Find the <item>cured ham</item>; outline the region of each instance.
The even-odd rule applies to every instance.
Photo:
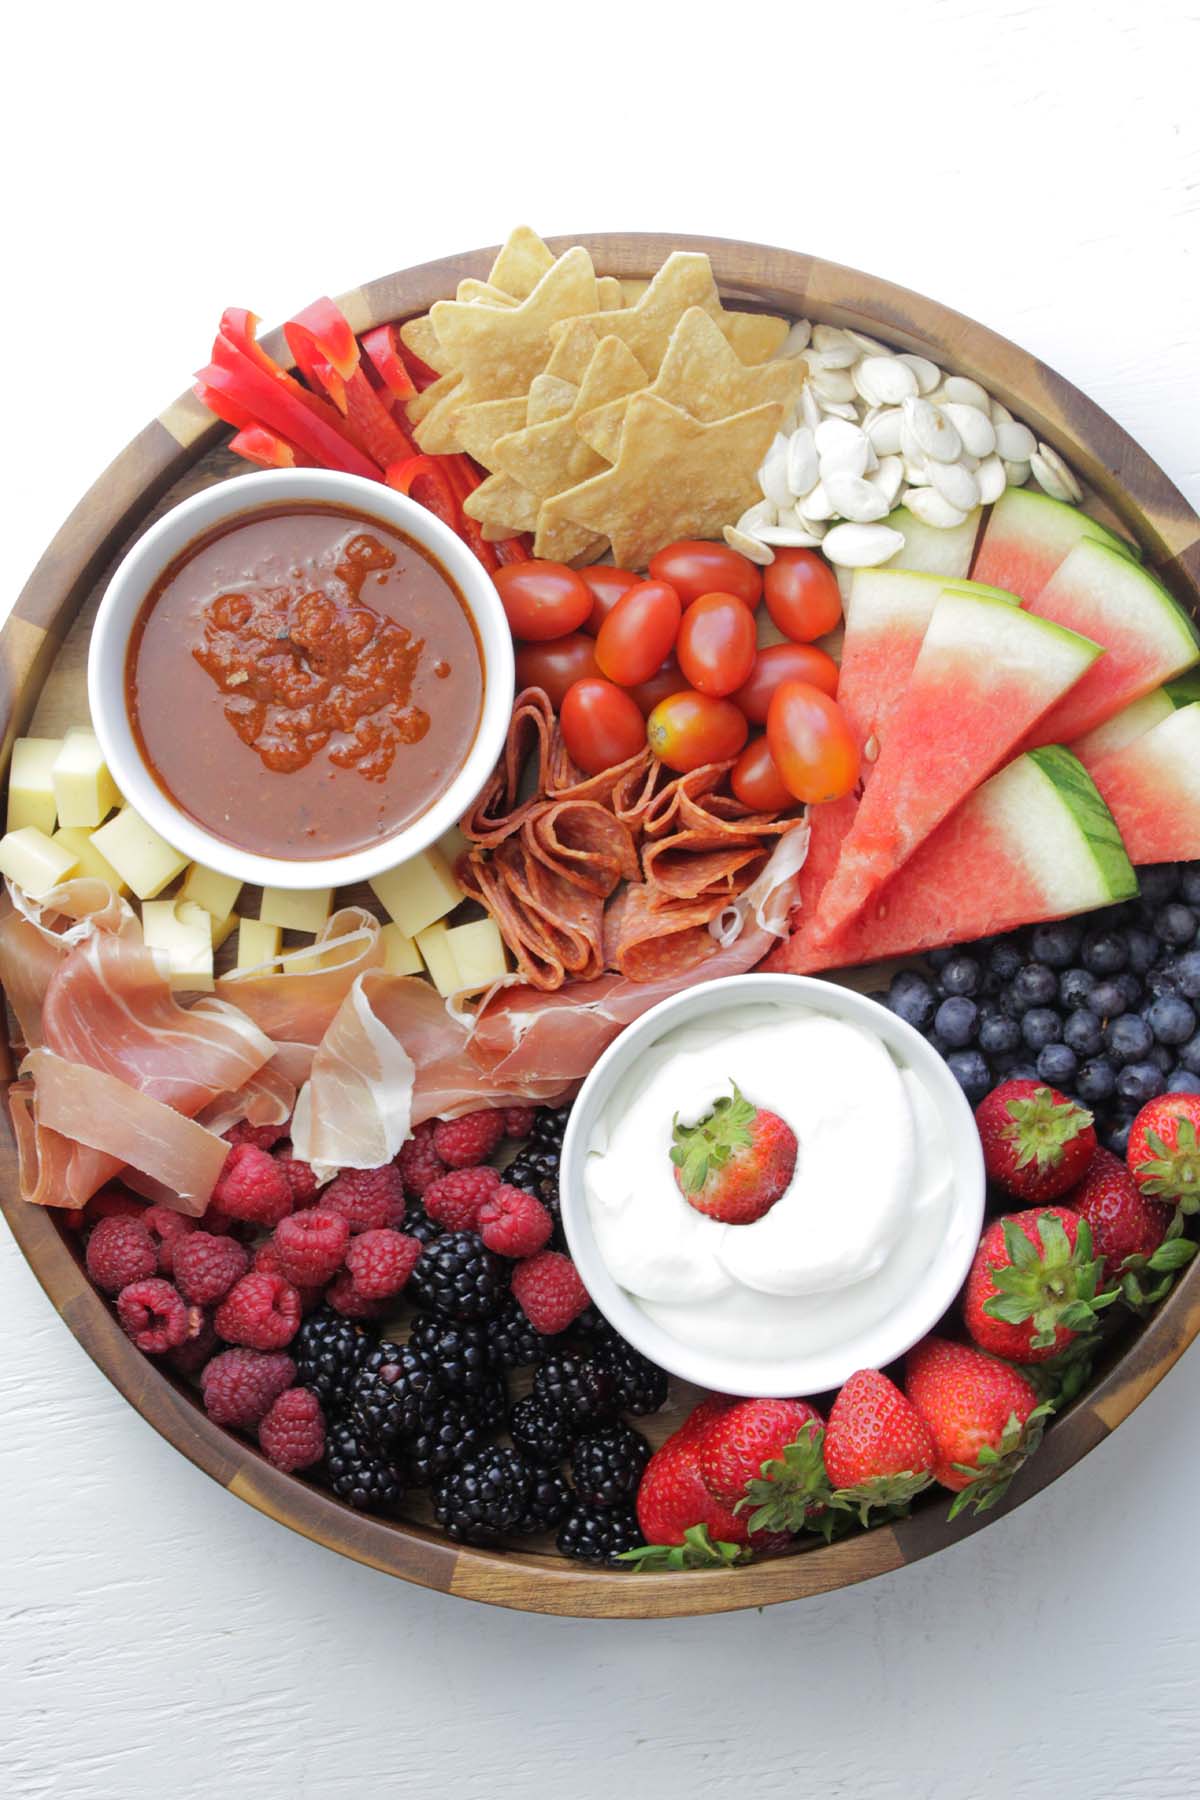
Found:
[[[310,947],[284,954],[258,969],[230,972],[216,983],[217,996],[238,1008],[274,1041],[317,1046],[359,975],[383,964],[384,955],[378,919],[361,907],[350,906],[334,912]],[[314,952],[321,952],[321,967],[313,968]]]
[[[51,979],[60,964],[75,946],[96,932],[140,941],[140,926],[130,907],[103,881],[88,878],[72,880],[50,891],[41,901],[34,901],[8,882],[0,902],[0,983],[16,1018],[24,1044],[31,1048],[40,1043],[42,1006]]]

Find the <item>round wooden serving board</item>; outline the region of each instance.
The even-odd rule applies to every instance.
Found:
[[[917,1560],[972,1533],[1046,1486],[1117,1426],[1158,1382],[1200,1330],[1200,1264],[1193,1264],[1149,1323],[1118,1338],[1091,1389],[1053,1425],[1036,1457],[993,1511],[947,1523],[944,1492],[921,1498],[911,1518],[840,1542],[730,1571],[646,1575],[592,1570],[548,1552],[461,1549],[416,1520],[391,1523],[357,1514],[314,1485],[273,1469],[250,1444],[211,1424],[191,1393],[135,1350],[82,1270],[71,1235],[61,1232],[53,1214],[18,1199],[15,1149],[5,1108],[0,1151],[0,1202],[21,1248],[58,1311],[87,1352],[144,1417],[200,1468],[258,1509],[308,1537],[380,1570],[454,1595],[525,1610],[589,1617],[679,1616],[759,1607],[847,1585]],[[1139,540],[1149,564],[1193,614],[1200,609],[1200,521],[1170,480],[1114,421],[1046,365],[970,319],[872,276],[794,252],[718,239],[608,234],[583,238],[600,273],[647,278],[674,248],[707,252],[726,303],[857,327],[979,381],[1060,452],[1090,488],[1089,510],[1118,523]],[[31,727],[48,736],[87,719],[84,673],[91,618],[112,568],[146,524],[187,494],[246,468],[222,447],[229,435],[189,391],[148,424],[80,502],[47,549],[0,633],[0,768],[6,768],[13,738]],[[422,312],[466,276],[485,277],[496,251],[487,248],[387,276],[340,298],[355,331]],[[683,1399],[658,1420],[642,1421],[658,1440],[676,1421]],[[277,333],[267,345],[285,363],[288,351]],[[0,1033],[0,1051],[11,1074],[12,1054]],[[556,252],[578,240],[553,241]]]

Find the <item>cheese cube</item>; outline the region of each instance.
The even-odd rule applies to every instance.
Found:
[[[170,985],[173,990],[211,990],[213,986],[213,951],[210,915],[193,901],[147,901],[142,908],[143,939],[147,947],[166,952],[170,966]]]
[[[446,857],[436,847],[425,851],[409,861],[372,879],[369,884],[385,910],[406,936],[415,937],[455,908],[463,897]]]
[[[453,868],[459,857],[473,848],[457,824],[448,829],[437,841],[436,848]]]
[[[425,965],[439,992],[445,996],[455,994],[462,985],[452,950],[447,941],[448,931],[443,921],[438,921],[417,934],[416,941]]]
[[[402,933],[398,925],[390,923],[382,927],[381,939],[385,952],[385,972],[397,975],[419,974],[423,966],[420,952],[414,940]]]
[[[508,972],[503,939],[494,920],[488,918],[448,929],[445,937],[459,971],[459,987],[465,989],[480,989],[488,986]]]
[[[36,827],[26,826],[7,833],[0,840],[0,873],[22,888],[30,898],[39,899],[60,883],[71,877],[78,869],[78,858],[65,847],[55,844],[50,837]]]
[[[53,780],[53,766],[63,744],[63,739],[18,738],[13,745],[9,778],[7,830],[12,831],[31,826],[48,835],[53,831],[56,817],[56,804]]]
[[[252,968],[271,961],[279,955],[282,933],[279,927],[258,920],[243,918],[239,924],[236,968],[241,969]]]
[[[206,868],[198,863],[191,863],[180,890],[180,898],[199,904],[217,920],[224,920],[231,915],[237,903],[243,884],[240,880]]]
[[[211,935],[212,947],[214,952],[219,949],[239,923],[239,918],[236,912],[231,912],[223,919],[218,919],[212,914],[208,915]]]
[[[60,827],[54,834],[52,841],[63,849],[75,855],[78,862],[78,872],[80,876],[104,880],[119,897],[129,892],[128,886],[95,847],[90,833],[82,827]]]
[[[92,828],[98,826],[119,801],[118,791],[105,763],[97,737],[90,730],[76,729],[68,732],[53,767],[53,783],[59,821],[63,826]]]
[[[326,966],[326,958],[329,953],[324,947],[315,949],[308,955],[299,954],[305,947],[297,945],[288,948],[284,953],[290,958],[286,965],[288,973],[314,973]]]
[[[297,890],[267,887],[263,889],[260,920],[266,924],[316,935],[329,918],[332,905],[332,888]]]
[[[129,805],[93,832],[93,843],[98,852],[114,867],[140,900],[155,898],[187,865],[188,859],[173,848]]]

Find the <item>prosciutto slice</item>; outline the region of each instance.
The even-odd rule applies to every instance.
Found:
[[[9,882],[0,898],[0,983],[15,1015],[24,1045],[31,1048],[41,1043],[41,1014],[46,992],[57,968],[74,947],[96,932],[141,941],[140,925],[130,907],[103,881],[88,878],[69,881],[50,891],[41,901],[34,901]]]
[[[216,982],[216,993],[251,1019],[275,1041],[317,1046],[360,974],[382,965],[385,956],[378,920],[364,908],[352,905],[333,913],[312,945],[284,954],[257,969],[231,972]],[[312,960],[316,951],[321,951],[322,967],[313,969]]]

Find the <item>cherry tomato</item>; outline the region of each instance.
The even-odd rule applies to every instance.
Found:
[[[599,677],[600,671],[596,662],[594,640],[580,631],[545,643],[522,644],[516,651],[516,684],[518,690],[531,686],[543,688],[557,712],[560,708],[568,688],[578,680]]]
[[[493,575],[512,633],[519,640],[539,642],[560,637],[579,629],[592,611],[593,595],[577,571],[564,564],[539,560],[501,566]]]
[[[650,560],[649,573],[652,578],[670,583],[676,590],[685,609],[703,595],[714,592],[733,594],[752,609],[757,606],[763,591],[763,576],[758,567],[724,543],[701,540],[681,540],[657,552]]]
[[[798,681],[786,681],[777,688],[770,701],[767,719],[767,738],[770,754],[785,785],[794,797],[807,803],[821,803],[840,798],[852,790],[859,773],[859,752],[838,704],[814,685]]]
[[[654,754],[675,771],[685,773],[708,763],[727,761],[737,756],[746,742],[748,727],[742,714],[730,701],[686,689],[663,700],[656,706],[646,723],[646,737]]]
[[[602,673],[622,686],[631,687],[650,679],[660,667],[673,648],[680,628],[681,606],[675,590],[663,581],[645,581],[637,584],[620,597],[602,624],[595,640],[595,654]]]
[[[688,684],[679,667],[677,660],[672,655],[649,680],[627,690],[644,715],[648,716],[662,700],[687,688]]]
[[[776,550],[774,561],[764,570],[764,595],[769,615],[779,630],[792,641],[807,643],[833,630],[842,617],[841,596],[833,570],[818,553],[810,549],[785,547]]]
[[[735,763],[730,776],[731,787],[736,799],[755,812],[774,813],[790,809],[795,803],[795,799],[783,782],[771,756],[766,736],[759,736],[747,744]]]
[[[759,651],[748,680],[731,697],[752,724],[765,724],[770,698],[778,686],[785,680],[801,680],[835,698],[839,674],[838,666],[828,654],[814,645],[789,643],[768,646]]]
[[[593,607],[590,615],[583,625],[584,630],[595,636],[603,622],[618,600],[629,588],[639,583],[642,578],[633,572],[598,563],[578,571],[593,596]]]
[[[595,774],[617,765],[637,753],[645,744],[645,722],[635,703],[624,690],[600,677],[576,681],[567,691],[560,710],[560,723],[566,748],[576,764],[588,774]]]
[[[745,683],[754,667],[757,641],[754,615],[744,602],[732,595],[712,593],[700,597],[684,613],[678,636],[677,653],[680,666],[692,687],[701,692],[718,697],[730,694]]]

